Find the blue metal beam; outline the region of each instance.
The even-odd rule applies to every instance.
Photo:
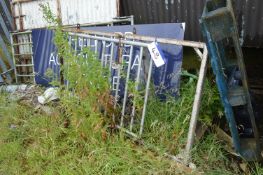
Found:
[[[8,40],[9,44],[11,42],[9,30],[8,29],[2,16],[1,14],[0,16],[0,23],[1,27],[3,30],[5,35]]]
[[[0,1],[0,5],[1,5],[4,12],[8,20],[8,22],[12,28],[13,30],[14,26],[13,19],[9,9],[8,8],[5,1],[3,0]]]
[[[3,53],[4,53],[11,68],[14,68],[14,65],[12,57],[9,51],[8,50],[6,45],[1,35],[0,36],[0,46],[2,49]]]
[[[3,83],[4,82],[1,76],[0,77],[0,83]]]
[[[11,80],[11,77],[6,66],[2,58],[0,56],[0,66],[3,72],[8,72],[7,74],[6,74],[8,79]],[[0,76],[2,79],[1,75]]]

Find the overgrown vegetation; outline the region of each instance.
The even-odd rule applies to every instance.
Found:
[[[74,53],[68,44],[67,35],[63,32],[59,21],[51,12],[48,6],[44,5],[42,9],[45,15],[45,19],[55,26],[55,37],[54,41],[58,49],[59,57],[64,59],[64,64],[61,68],[68,83],[68,87],[57,82],[52,83],[60,88],[60,103],[51,103],[49,108],[54,109],[49,115],[19,101],[15,101],[6,94],[0,94],[0,143],[1,147],[0,154],[0,174],[127,174],[196,174],[201,171],[207,174],[241,174],[238,165],[230,166],[231,162],[223,148],[222,144],[216,138],[212,130],[196,144],[193,150],[193,162],[197,165],[197,169],[192,172],[188,169],[180,166],[175,162],[163,156],[164,151],[175,155],[181,152],[185,145],[191,111],[195,92],[196,80],[192,78],[186,78],[181,85],[180,97],[176,100],[172,97],[167,99],[166,102],[160,101],[157,97],[151,96],[148,104],[144,136],[145,146],[141,146],[126,138],[123,133],[113,132],[108,128],[112,124],[111,115],[115,112],[112,106],[108,81],[108,71],[102,67],[95,54],[87,48],[79,54]],[[222,116],[222,111],[216,88],[206,81],[202,107],[200,115],[200,120],[207,125],[212,126],[213,118]],[[261,167],[252,172],[256,174],[262,172]],[[159,148],[157,153],[152,147]],[[136,105],[141,105],[139,101]]]

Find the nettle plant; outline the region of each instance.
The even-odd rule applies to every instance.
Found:
[[[63,77],[62,81],[55,80],[50,84],[60,87],[61,111],[63,111],[65,117],[68,122],[77,129],[83,124],[88,127],[90,126],[92,130],[94,129],[103,128],[103,125],[108,117],[101,117],[104,113],[101,111],[112,111],[112,104],[110,98],[110,85],[108,81],[109,77],[108,69],[101,66],[96,54],[87,47],[77,52],[73,50],[69,42],[69,37],[67,33],[63,31],[63,28],[59,19],[52,13],[48,4],[40,5],[44,15],[44,19],[48,22],[55,34],[53,41],[57,48],[58,56],[62,63],[60,67],[61,75]],[[71,39],[72,41],[79,39],[76,37]]]

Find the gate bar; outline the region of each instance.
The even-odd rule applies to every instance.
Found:
[[[198,48],[202,48],[206,47],[206,44],[202,42],[189,41],[185,40],[181,40],[166,38],[159,38],[146,36],[133,34],[126,34],[125,37],[125,39],[138,40],[150,42],[155,42],[155,41],[160,43],[167,44],[179,45],[189,47]],[[94,35],[102,35],[108,37],[112,37],[119,38],[119,35],[115,33],[104,32],[100,32],[88,30],[74,30],[64,29],[65,32],[69,32],[69,34],[77,35],[86,34],[81,36]]]
[[[208,52],[206,46],[204,49],[203,57],[201,63],[199,78],[198,79],[196,91],[193,106],[192,113],[191,117],[189,130],[187,140],[187,144],[185,148],[185,163],[188,164],[191,157],[190,154],[191,150],[193,146],[195,134],[196,127],[199,113],[200,112],[201,102],[202,95],[204,82],[207,68]]]

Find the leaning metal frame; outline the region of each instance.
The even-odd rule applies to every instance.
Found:
[[[189,47],[192,47],[201,59],[201,63],[198,81],[193,105],[188,134],[187,143],[185,149],[184,155],[184,159],[182,160],[177,159],[175,156],[168,156],[177,161],[179,161],[188,165],[191,158],[191,150],[193,146],[194,142],[196,126],[199,113],[200,109],[202,94],[204,83],[207,67],[208,54],[207,49],[205,43],[173,39],[165,38],[157,38],[151,37],[132,34],[128,34],[120,36],[120,33],[111,33],[101,32],[86,30],[74,30],[66,29],[63,31],[68,32],[70,38],[70,42],[72,42],[71,37],[76,37],[82,39],[94,40],[94,43],[100,41],[103,43],[103,47],[105,47],[105,43],[108,42],[112,44],[112,47],[116,44],[123,44],[130,45],[131,49],[135,46],[140,47],[140,58],[138,71],[140,69],[143,49],[147,47],[149,43],[155,41],[159,43]],[[150,82],[151,78],[152,64],[152,59],[150,59],[148,76],[145,91],[146,89],[145,95],[141,121],[140,126],[139,135],[133,132],[132,131],[132,119],[131,122],[130,129],[123,128],[123,118],[125,107],[125,103],[127,96],[127,80],[125,86],[124,99],[121,120],[120,124],[116,127],[122,130],[129,135],[137,139],[141,137],[143,130],[145,116],[148,99]],[[112,48],[110,54],[111,59],[110,64],[112,64],[113,54]],[[130,70],[130,65],[131,59],[129,59],[128,67],[128,71]],[[115,108],[116,104],[117,96],[115,96]],[[129,79],[129,74],[127,71],[127,79]],[[118,95],[118,88],[115,95]],[[103,48],[101,52],[106,51]],[[117,66],[118,71],[121,68]],[[138,74],[136,80],[138,82]],[[92,47],[97,47],[96,44]],[[103,57],[104,52],[101,56]],[[97,48],[94,49],[97,51]]]

